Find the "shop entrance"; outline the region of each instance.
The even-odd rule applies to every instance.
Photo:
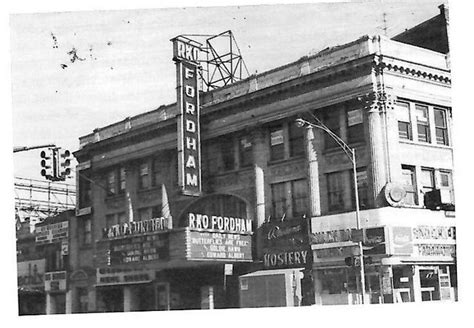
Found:
[[[452,279],[452,274],[450,266],[442,265],[443,266],[430,267],[426,268],[422,266],[419,271],[421,291],[421,300],[424,301],[451,300],[455,300],[454,289],[454,285]]]
[[[448,265],[432,266],[428,266],[406,265],[407,266],[393,267],[393,274],[394,294],[395,302],[420,302],[446,300],[454,300],[455,298],[450,269]]]
[[[439,287],[439,283],[438,274],[436,269],[419,269],[420,282],[421,300],[424,301],[429,301],[440,300]]]
[[[97,299],[98,303],[97,306],[99,312],[124,312],[124,296],[122,287],[99,287],[97,294]]]
[[[171,309],[170,300],[170,290],[169,283],[158,283],[156,286],[156,298],[157,310],[161,310],[161,311],[165,310],[169,310]]]

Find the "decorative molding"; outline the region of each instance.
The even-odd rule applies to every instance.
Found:
[[[408,76],[412,77],[451,85],[450,71],[443,71],[425,66],[420,65],[408,62],[397,61],[389,59],[384,61],[385,58],[378,59],[374,59],[373,66],[374,70],[376,74],[380,74],[387,71]]]
[[[394,105],[394,99],[393,95],[384,91],[373,91],[375,92],[368,93],[364,95],[357,97],[357,100],[362,104],[363,108],[369,112],[376,112],[385,111],[388,109],[393,109]]]

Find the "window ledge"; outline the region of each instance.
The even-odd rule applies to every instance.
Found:
[[[140,194],[145,193],[158,191],[159,190],[161,186],[152,186],[150,187],[141,189],[137,189],[137,193]]]
[[[108,195],[105,197],[105,201],[110,201],[119,200],[125,197],[125,193],[117,193],[119,194]]]
[[[304,160],[304,156],[294,156],[296,157],[292,157],[278,160],[272,160],[267,162],[267,165],[270,166],[278,165],[280,164],[292,162],[296,162]]]
[[[334,147],[327,148],[322,150],[322,154],[325,155],[334,154],[338,152],[343,152],[342,147],[338,146],[334,146]],[[346,144],[352,149],[354,148],[356,149],[366,145],[366,142],[364,141],[357,141],[359,142],[350,143]]]
[[[399,139],[399,142],[403,144],[408,144],[412,145],[429,147],[433,148],[448,149],[453,149],[453,147],[449,145],[444,145],[429,143],[422,142],[410,140],[403,139]]]
[[[249,171],[253,167],[253,163],[252,165],[243,167],[238,169],[230,170],[226,171],[222,171],[214,173],[210,173],[209,172],[208,177],[214,178],[212,177],[219,177],[234,174],[238,174],[241,172]]]
[[[426,208],[422,205],[404,204],[402,203],[398,205],[395,207],[402,208],[419,209],[424,209]]]

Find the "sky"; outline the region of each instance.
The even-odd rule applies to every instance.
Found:
[[[353,41],[363,35],[385,34],[391,37],[439,13],[440,0],[411,2],[369,1],[354,3],[324,3],[246,6],[164,8],[151,9],[26,13],[10,16],[10,36],[13,137],[13,147],[53,144],[73,151],[79,148],[79,137],[90,133],[95,129],[176,101],[175,86],[175,68],[172,59],[172,43],[168,40],[180,34],[204,34],[215,35],[227,30],[232,30],[250,74],[263,72],[294,61],[328,47]],[[40,179],[40,149],[14,154],[14,176]]]

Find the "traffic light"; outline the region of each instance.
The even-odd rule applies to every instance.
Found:
[[[58,171],[57,176],[58,180],[63,180],[63,181],[70,175],[71,171],[70,164],[71,164],[71,160],[70,158],[71,154],[69,150],[58,148]]]
[[[42,168],[41,171],[41,175],[45,177],[46,179],[50,180],[54,180],[55,178],[55,150],[52,148],[48,148],[45,150],[41,151],[40,156],[42,159],[40,163]]]

